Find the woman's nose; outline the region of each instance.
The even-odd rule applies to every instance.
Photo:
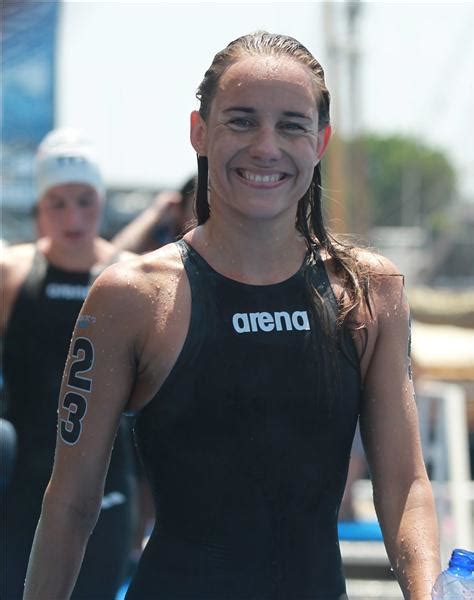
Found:
[[[250,148],[250,153],[253,159],[273,162],[281,158],[281,152],[279,136],[273,127],[267,126],[257,127]]]
[[[70,226],[76,225],[80,223],[82,219],[81,209],[73,203],[68,205],[65,212],[65,218],[67,222]]]

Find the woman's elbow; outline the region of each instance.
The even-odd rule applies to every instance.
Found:
[[[73,526],[85,532],[90,533],[94,528],[97,522],[101,507],[102,495],[94,495],[62,493],[49,484],[46,490],[43,500],[42,506],[41,517],[44,518],[52,517],[60,522],[68,523]]]

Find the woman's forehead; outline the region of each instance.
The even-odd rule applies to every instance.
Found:
[[[254,55],[256,56],[244,56],[229,66],[223,74],[219,82],[219,89],[224,89],[230,83],[240,79],[242,83],[260,81],[285,81],[298,85],[313,85],[313,80],[312,75],[308,67],[292,57],[278,56]]]
[[[46,202],[46,203],[57,200],[67,200],[72,201],[78,199],[76,198],[87,196],[91,198],[99,198],[96,190],[90,185],[82,183],[68,182],[69,183],[58,184],[48,189],[39,201],[39,203]]]
[[[267,102],[278,97],[300,105],[307,105],[307,109],[316,108],[317,102],[317,95],[313,77],[309,68],[292,58],[271,56],[246,56],[228,67],[221,77],[214,100],[220,105],[236,103],[247,98],[252,98],[258,101]]]

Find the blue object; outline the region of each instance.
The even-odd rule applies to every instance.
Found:
[[[0,417],[0,491],[6,489],[10,481],[15,465],[17,450],[17,435],[14,426],[8,421]]]
[[[338,525],[338,530],[339,540],[348,541],[382,541],[383,539],[381,530],[378,521],[341,521]]]
[[[441,572],[437,579],[432,592],[432,600],[474,600],[474,552],[462,549],[454,549],[452,553],[448,568]]]
[[[128,587],[130,583],[130,579],[127,579],[122,585],[118,591],[115,600],[124,600]]]

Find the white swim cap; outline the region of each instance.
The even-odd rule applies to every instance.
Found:
[[[105,189],[93,149],[89,141],[77,130],[70,128],[62,128],[54,130],[47,134],[39,146],[35,159],[36,185],[38,200],[42,197],[47,190],[57,185],[68,183],[80,183],[89,185],[95,189],[102,198]]]

